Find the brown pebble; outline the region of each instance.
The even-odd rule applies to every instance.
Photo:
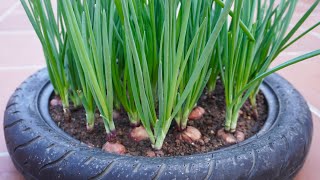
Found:
[[[239,110],[239,115],[243,115],[245,113],[241,110]]]
[[[54,107],[57,106],[61,106],[62,104],[61,100],[56,99],[52,99],[50,102],[50,105]]]
[[[220,129],[217,133],[217,136],[223,140],[224,140],[225,143],[230,144],[235,144],[237,141],[235,137],[231,134],[226,132],[225,131],[224,129]]]
[[[238,142],[241,142],[245,140],[245,134],[244,133],[240,131],[236,131],[235,136]]]
[[[213,121],[212,120],[208,120],[204,122],[206,125],[213,125]]]
[[[204,137],[204,142],[207,143],[210,141],[210,138],[206,137]]]
[[[226,137],[225,142],[228,144],[235,144],[236,142],[236,140],[234,136],[232,135],[230,135]]]
[[[201,146],[202,146],[206,143],[201,139],[199,140],[198,141]]]
[[[112,143],[108,142],[104,144],[102,148],[102,150],[104,150],[106,152],[118,154],[124,154],[126,153],[126,149],[122,144],[118,143]]]
[[[178,146],[181,142],[179,139],[176,139],[175,142]]]
[[[199,141],[197,140],[201,139],[201,132],[196,128],[191,126],[187,126],[187,128],[182,132],[178,135],[178,139],[182,140],[183,141],[191,143],[195,141]]]
[[[113,111],[113,115],[112,113],[113,119],[118,120],[121,116],[119,112],[117,111]]]
[[[246,124],[246,122],[244,121],[239,121],[238,124],[238,126],[245,126]]]
[[[205,111],[202,107],[198,106],[197,107],[193,109],[188,118],[190,120],[197,120],[201,119],[205,112]]]
[[[147,151],[146,154],[147,157],[156,157],[156,153],[153,151]]]
[[[149,139],[149,136],[147,132],[143,126],[141,126],[133,128],[131,132],[130,131],[130,136],[134,141],[138,142]]]
[[[117,131],[117,135],[122,136],[123,135],[123,131]]]
[[[202,145],[201,150],[203,153],[206,149],[206,147],[204,146],[203,147]]]
[[[168,148],[168,152],[171,154],[174,153],[174,150],[170,148],[169,150]]]
[[[189,120],[188,125],[193,126],[194,126],[194,121],[190,121]]]
[[[164,156],[164,152],[160,150],[159,151],[155,151],[156,156],[160,157]]]

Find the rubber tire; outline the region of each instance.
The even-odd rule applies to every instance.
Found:
[[[17,169],[23,174],[26,179],[66,179],[70,180],[91,179],[173,179],[214,179],[218,180],[249,179],[261,180],[268,179],[292,179],[303,165],[310,146],[313,128],[311,114],[306,103],[300,94],[285,80],[277,75],[270,75],[264,82],[261,88],[266,96],[269,107],[269,117],[263,129],[255,136],[241,143],[216,151],[202,154],[179,157],[152,158],[115,155],[103,152],[99,149],[93,149],[66,134],[54,124],[48,112],[48,102],[52,89],[46,70],[41,70],[29,78],[17,89],[8,102],[5,113],[4,122],[5,138],[9,154]]]

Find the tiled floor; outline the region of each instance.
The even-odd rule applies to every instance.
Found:
[[[37,70],[44,66],[44,62],[40,44],[37,39],[18,0],[5,0],[0,2],[0,92],[0,117],[3,117],[4,108],[9,97],[16,87],[28,76]],[[304,167],[295,180],[314,180],[319,179],[319,172],[318,167],[320,163],[320,82],[320,56],[281,71],[280,74],[287,78],[291,82],[295,85],[306,98],[313,113],[315,131],[311,150]],[[277,59],[276,64],[292,58],[305,52],[320,48],[320,29],[319,27],[302,41],[290,48]],[[15,180],[24,179],[15,169],[7,153],[4,141],[2,123],[0,123],[0,179]],[[315,0],[300,0],[295,16],[295,21],[304,14],[307,8]],[[306,22],[304,28],[307,28],[320,20],[320,7],[317,7],[316,12],[312,15],[310,20]]]

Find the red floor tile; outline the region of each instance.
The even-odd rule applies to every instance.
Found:
[[[29,76],[33,73],[36,72],[36,69],[28,69],[30,70],[8,71],[1,71],[0,69],[0,84],[5,84],[5,86],[1,86],[0,89],[1,94],[0,99],[0,118],[2,119],[4,115],[4,111],[9,98],[17,87]],[[6,151],[6,146],[4,141],[3,128],[3,123],[0,123],[0,152],[2,152]]]
[[[308,156],[304,166],[300,173],[298,175],[295,179],[296,180],[315,180],[319,179],[319,169],[320,155],[319,151],[320,147],[320,118],[314,116],[314,129],[313,138],[312,142],[311,149]]]
[[[315,30],[318,30],[319,30],[319,37],[314,36],[316,35],[309,34],[305,36],[294,44],[287,48],[285,52],[289,53],[294,54],[294,53],[301,54],[301,52],[310,52],[320,48],[320,43],[319,45],[320,38],[320,27]],[[299,32],[298,35],[299,35],[304,31],[297,31]],[[313,31],[315,32],[317,31]]]
[[[44,64],[44,57],[42,52],[42,48],[40,43],[35,35],[14,34],[10,35],[1,35],[1,30],[0,33],[0,47],[1,51],[0,56],[0,68],[9,67],[17,67],[35,65],[40,65]]]
[[[6,1],[1,1],[0,12],[0,18],[1,16],[2,15],[11,7],[17,2],[19,1],[17,0],[4,0]]]
[[[28,17],[25,14],[24,10],[21,8],[18,9],[20,10],[17,10],[12,13],[0,23],[0,31],[9,31],[26,30],[33,30],[33,28],[29,21]]]
[[[22,180],[24,179],[20,173],[16,170],[10,158],[11,157],[0,157],[0,179],[3,180]]]
[[[320,57],[315,57],[315,58],[301,62],[300,63],[279,71],[279,73],[295,86],[302,94],[310,104],[311,104],[319,109],[320,109],[320,84],[318,83],[320,78]],[[282,56],[278,58],[274,65],[281,63],[294,57],[295,56],[291,56],[287,55],[286,56]]]
[[[315,1],[316,0],[299,0],[298,3],[297,8],[295,13],[302,13],[306,12],[309,8]],[[319,12],[320,8],[318,5],[315,10]]]

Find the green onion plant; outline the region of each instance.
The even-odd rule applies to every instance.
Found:
[[[61,0],[62,10],[61,9],[64,19],[66,28],[69,33],[71,45],[73,47],[73,52],[77,54],[76,56],[81,66],[84,78],[91,91],[104,123],[106,132],[109,136],[115,134],[115,127],[112,116],[113,110],[113,95],[114,97],[113,89],[111,65],[113,56],[113,50],[111,44],[113,42],[114,28],[113,19],[114,21],[115,7],[113,1],[104,1],[103,4],[100,0],[96,0],[96,4],[89,3],[86,1],[63,1]],[[106,10],[110,10],[107,13]]]
[[[57,15],[55,15],[50,1],[39,1],[41,0],[29,1],[21,0],[22,5],[25,10],[28,17],[42,45],[45,58],[49,75],[51,80],[54,87],[55,93],[60,96],[63,106],[65,113],[69,113],[69,84],[67,80],[65,65],[66,47],[67,36],[62,22],[61,13],[57,13]]]
[[[188,23],[190,19],[191,3],[197,6],[201,6],[201,3],[195,3],[195,1],[181,1],[177,0],[167,1],[159,1],[163,14],[163,24],[159,47],[158,59],[159,59],[157,88],[158,98],[158,118],[156,115],[156,110],[154,104],[156,101],[152,93],[152,83],[148,66],[146,48],[146,35],[139,25],[139,19],[137,15],[141,9],[137,8],[136,1],[128,1],[122,0],[118,8],[124,18],[123,24],[125,32],[125,46],[127,58],[129,65],[130,80],[134,98],[141,121],[149,136],[152,144],[155,149],[161,149],[163,142],[173,120],[179,112],[186,101],[187,98],[198,96],[199,92],[205,83],[198,83],[196,88],[194,85],[201,79],[203,81],[208,75],[207,71],[210,57],[212,53],[215,42],[233,4],[233,0],[226,1],[226,5],[217,21],[217,23],[210,35],[207,42],[204,39],[208,18],[204,18],[200,22],[202,25],[191,38],[191,44],[187,44],[186,40],[188,28]],[[184,77],[187,65],[190,59],[191,53],[199,53],[193,57],[198,58],[196,63],[188,69],[188,77]],[[183,79],[186,86],[180,85]],[[203,50],[197,51],[198,46]]]
[[[224,84],[225,89],[226,109],[226,113],[225,130],[233,132],[236,130],[239,112],[240,109],[249,97],[254,110],[256,113],[256,103],[255,101],[260,85],[265,77],[281,69],[290,65],[315,56],[320,54],[320,50],[314,51],[288,61],[272,69],[268,69],[273,61],[280,53],[299,39],[312,29],[319,25],[318,23],[296,38],[290,41],[293,36],[315,8],[319,4],[319,0],[316,1],[305,14],[291,30],[289,29],[291,20],[298,0],[281,0],[277,5],[275,0],[266,1],[252,0],[245,1],[240,0],[235,3],[234,8],[230,13],[232,17],[231,21],[226,22],[219,36],[217,44],[217,55],[219,63],[221,78]],[[241,22],[243,22],[255,39],[253,40],[239,27]],[[219,0],[214,1],[223,8],[225,6],[224,2]]]
[[[130,8],[134,8],[134,20],[130,22],[134,24],[138,27],[135,31],[141,36],[142,32],[145,39],[144,44],[138,44],[137,48],[144,51],[144,56],[149,58],[144,58],[145,64],[144,75],[148,78],[147,82],[149,82],[148,87],[148,95],[151,102],[149,105],[151,109],[155,109],[155,105],[152,98],[155,94],[155,89],[157,81],[158,54],[158,47],[157,38],[158,31],[155,24],[161,13],[157,14],[156,13],[160,8],[158,3],[156,4],[154,0],[148,2],[144,1],[138,1],[130,2]],[[119,37],[121,38],[121,43],[123,51],[121,55],[117,60],[113,62],[112,67],[114,82],[114,86],[119,99],[122,105],[128,114],[131,123],[135,126],[139,125],[141,118],[138,111],[139,111],[140,105],[135,102],[135,94],[134,83],[131,79],[131,62],[127,59],[131,47],[128,47],[127,41],[128,35],[126,29],[126,23],[127,17],[123,15],[127,13],[124,9],[122,0],[116,0],[115,3],[119,13],[120,21],[117,26],[118,26]],[[154,120],[156,118],[156,113],[155,110],[151,112]],[[136,36],[134,41],[137,41],[140,37]]]
[[[319,25],[319,21],[300,35],[296,35],[301,26],[319,4],[320,0],[316,0],[302,18],[290,30],[290,23],[298,0],[263,1],[257,0],[137,0],[57,0],[57,11],[53,11],[52,2],[45,0],[20,0],[34,28],[43,47],[50,79],[54,87],[56,95],[60,95],[65,112],[69,113],[69,99],[75,107],[82,105],[86,111],[87,129],[93,130],[95,122],[95,114],[98,110],[109,138],[117,134],[112,112],[121,108],[125,110],[129,118],[130,123],[135,126],[142,125],[147,133],[153,147],[158,150],[162,147],[167,133],[174,122],[181,132],[187,128],[188,118],[206,87],[209,93],[214,91],[218,77],[222,80],[225,89],[226,111],[225,130],[231,132],[236,130],[239,110],[249,98],[254,112],[256,111],[256,96],[259,91],[259,87],[265,77],[285,67],[320,54],[320,50],[311,52],[288,61],[269,70],[270,65],[278,56],[282,52]]]

